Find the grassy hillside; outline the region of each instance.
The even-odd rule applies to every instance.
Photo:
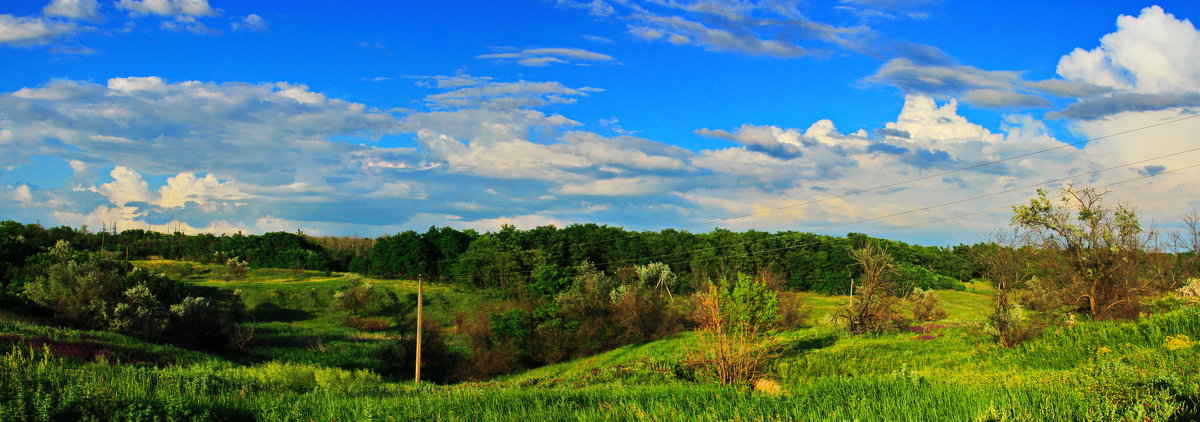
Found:
[[[255,320],[256,342],[249,360],[232,361],[207,354],[148,343],[112,333],[50,328],[27,322],[0,322],[0,420],[676,420],[962,420],[1195,420],[1200,417],[1200,346],[1200,307],[1184,307],[1130,323],[1086,321],[1054,329],[1014,350],[996,346],[983,323],[992,291],[979,282],[964,291],[938,291],[950,318],[897,333],[872,336],[849,336],[826,322],[844,297],[802,294],[812,310],[811,327],[780,333],[782,347],[768,371],[769,383],[759,390],[723,386],[700,379],[686,358],[697,345],[696,334],[688,332],[555,365],[546,366],[484,382],[439,386],[390,382],[374,371],[373,350],[385,341],[383,333],[365,333],[342,324],[347,312],[332,309],[332,293],[341,283],[341,274],[255,269],[242,281],[222,281],[212,267],[200,267],[188,279],[197,288],[224,295],[238,289]],[[496,305],[498,297],[433,283],[426,287],[429,314],[450,326],[455,310]],[[372,313],[383,315],[403,314],[414,304],[415,282],[370,280],[396,297]],[[171,264],[155,260],[138,265],[161,266]]]

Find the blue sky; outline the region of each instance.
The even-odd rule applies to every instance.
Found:
[[[1146,221],[1168,228],[1182,213],[1200,208],[1188,166],[1199,164],[1196,118],[971,170],[956,169],[1195,115],[1200,108],[1200,4],[1193,1],[1135,2],[958,2],[931,0],[749,1],[618,0],[375,2],[271,2],[204,0],[16,0],[0,6],[0,217],[45,224],[212,232],[302,230],[310,233],[370,236],[437,225],[480,229],[594,222],[633,228],[801,230],[838,234],[855,231],[926,243],[973,242],[1008,220],[1003,211],[906,229],[910,225],[1022,202],[1033,188],[944,207],[855,223],[933,205],[1077,175],[1076,182],[1103,185],[1154,175],[1112,188],[1112,198],[1138,204]],[[854,196],[827,198],[913,178],[921,180]]]

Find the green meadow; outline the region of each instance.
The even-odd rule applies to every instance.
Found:
[[[108,332],[53,328],[7,313],[0,314],[0,420],[182,420],[356,420],[651,420],[952,421],[1197,420],[1200,410],[1200,308],[1179,303],[1133,322],[1081,321],[1058,326],[1013,349],[997,346],[986,326],[992,292],[983,282],[970,283],[964,291],[936,291],[949,317],[888,334],[850,335],[830,322],[830,316],[846,297],[801,293],[811,312],[806,326],[777,333],[778,347],[759,386],[723,385],[700,377],[686,359],[698,345],[696,332],[688,332],[482,381],[440,385],[399,380],[382,372],[373,356],[392,333],[403,331],[398,319],[381,331],[367,332],[344,325],[348,312],[332,309],[331,299],[344,274],[255,268],[243,280],[226,281],[214,276],[219,266],[199,265],[186,279],[192,288],[219,296],[238,290],[251,316],[254,338],[248,353],[237,355],[210,354],[147,342]],[[499,304],[501,295],[426,282],[424,291],[428,316],[452,326],[456,311]],[[392,296],[373,315],[406,315],[415,304],[416,281],[371,280]],[[462,339],[449,335],[450,347],[466,347]],[[153,267],[169,263],[143,260],[138,266]]]

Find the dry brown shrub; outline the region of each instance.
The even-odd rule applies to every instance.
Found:
[[[809,321],[812,313],[812,307],[806,304],[800,294],[792,292],[778,292],[780,312],[781,317],[774,327],[778,330],[789,330],[808,326]]]
[[[773,380],[765,378],[762,378],[755,381],[754,386],[755,391],[776,397],[784,395],[786,392],[779,383]]]
[[[366,332],[377,332],[389,329],[392,325],[392,321],[386,318],[374,317],[362,318],[364,317],[349,317],[344,320],[344,324],[349,327],[357,329]]]
[[[484,380],[503,374],[511,372],[514,367],[513,357],[517,354],[517,347],[510,341],[497,341],[492,334],[489,313],[485,311],[480,311],[472,314],[456,313],[454,317],[458,332],[466,336],[470,352],[466,364],[459,367],[457,377],[461,379],[472,380]]]
[[[767,264],[767,266],[760,268],[757,273],[757,277],[764,282],[769,289],[776,291],[782,291],[786,286],[787,279],[785,275],[774,270],[773,266]]]

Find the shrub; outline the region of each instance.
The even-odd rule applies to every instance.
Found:
[[[217,306],[207,298],[190,296],[169,308],[171,316],[171,328],[169,333],[174,342],[189,347],[221,350],[227,347],[236,349],[234,338],[238,332],[237,321],[239,317],[240,296],[235,294],[228,308],[223,309]]]
[[[948,316],[947,312],[942,308],[939,300],[935,292],[931,290],[925,290],[918,287],[909,295],[908,300],[912,307],[913,319],[917,323],[943,319]]]
[[[60,240],[47,252],[32,258],[31,269],[36,275],[35,279],[23,285],[25,296],[34,303],[52,310],[57,318],[72,324],[97,328],[108,325],[105,316],[109,304],[118,301],[123,292],[128,289],[122,276],[129,268],[128,264],[107,258],[99,254],[73,251],[69,242]]]
[[[445,342],[442,327],[431,319],[425,318],[422,322],[422,382],[444,383],[453,381],[461,359],[457,353],[452,352]],[[395,380],[414,380],[416,347],[415,318],[410,318],[402,327],[406,328],[404,333],[391,337],[385,346],[377,351],[376,356],[379,360],[381,372],[386,376]]]
[[[109,325],[111,330],[146,339],[156,339],[160,337],[168,325],[168,312],[143,283],[124,291],[125,301],[116,305],[108,316]]]
[[[775,325],[775,330],[789,330],[807,326],[812,312],[812,307],[805,304],[801,296],[798,294],[790,292],[778,292],[780,316],[780,318]]]
[[[232,257],[227,260],[225,264],[226,266],[222,274],[222,278],[226,281],[235,280],[243,280],[248,273],[249,269],[249,264],[247,261],[239,259],[239,257]]]
[[[780,318],[778,295],[761,280],[739,273],[729,286],[720,287],[710,286],[709,291],[700,298],[696,315],[700,324],[698,346],[688,359],[689,364],[703,375],[711,375],[724,384],[747,383],[759,377],[767,361],[772,357],[775,349],[773,328]]]
[[[356,317],[361,316],[364,311],[368,310],[371,305],[375,303],[383,296],[382,292],[370,283],[366,282],[358,275],[351,274],[344,277],[343,280],[345,284],[334,293],[334,307],[338,309],[350,311]]]
[[[895,283],[898,287],[897,294],[902,295],[906,294],[910,290],[916,288],[931,290],[939,289],[944,290],[954,290],[961,291],[965,290],[965,286],[957,279],[937,273],[923,266],[907,264],[908,263],[898,263],[894,266],[896,271]]]
[[[365,318],[356,316],[347,318],[346,318],[344,322],[346,326],[366,332],[376,332],[386,330],[392,326],[392,321],[386,318]]]
[[[1194,304],[1200,304],[1200,278],[1193,278],[1188,280],[1187,284],[1177,289],[1177,292],[1182,299]]]
[[[612,291],[611,319],[617,331],[616,341],[620,343],[641,343],[678,331],[681,327],[681,314],[668,306],[668,299],[652,283],[643,285],[623,285]]]
[[[483,380],[502,374],[510,372],[516,367],[512,356],[516,354],[516,349],[511,340],[500,341],[493,336],[490,321],[489,314],[484,311],[467,315],[461,314],[455,315],[456,325],[459,333],[465,335],[470,352],[465,365],[461,365],[456,377],[460,379],[473,380]]]

